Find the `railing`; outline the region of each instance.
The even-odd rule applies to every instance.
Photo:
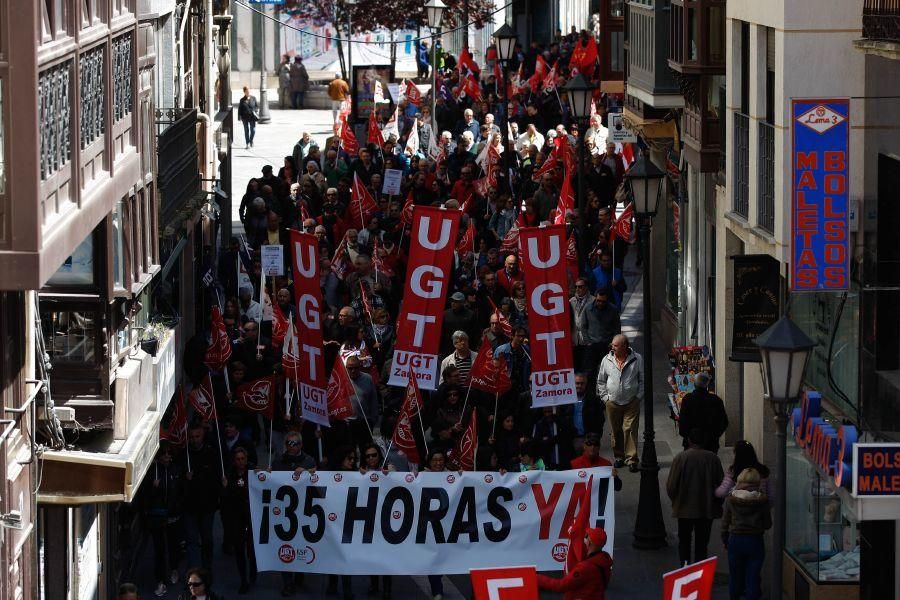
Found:
[[[900,0],[864,0],[863,15],[863,37],[868,39],[881,40],[900,41]]]
[[[775,178],[775,133],[773,125],[759,121],[758,126],[759,158],[758,163],[758,204],[757,208],[758,226],[770,233],[774,233]]]
[[[747,219],[749,210],[749,116],[735,111],[734,116],[734,164],[735,180],[733,202],[733,211],[743,217]]]

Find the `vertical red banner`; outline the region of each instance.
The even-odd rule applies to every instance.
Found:
[[[297,381],[299,396],[304,417],[321,425],[329,425],[326,395],[327,381],[324,366],[322,321],[321,308],[322,303],[319,270],[320,266],[317,240],[314,235],[291,230],[290,235],[292,265],[295,297],[297,302],[295,324],[300,347],[299,352],[300,357]]]
[[[575,403],[577,398],[574,385],[574,367],[570,326],[570,312],[566,266],[567,235],[565,225],[560,224],[541,227],[520,228],[520,243],[522,250],[522,265],[526,284],[530,330],[529,335],[532,365],[531,380],[533,407],[551,406]]]
[[[410,370],[414,373],[420,389],[437,390],[439,359],[438,354],[443,317],[450,280],[450,272],[461,216],[461,211],[425,206],[416,206],[413,213],[409,260],[406,283],[398,324],[397,340],[395,346],[389,384],[403,387],[407,386]]]

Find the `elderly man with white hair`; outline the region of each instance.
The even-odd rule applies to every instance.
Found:
[[[536,146],[538,151],[542,149],[545,143],[545,137],[538,131],[533,123],[529,123],[526,128],[526,131],[519,136],[516,141],[516,150],[520,156],[524,156],[527,152],[531,145]]]
[[[469,382],[470,373],[475,356],[469,346],[469,337],[467,333],[458,329],[452,335],[452,342],[455,350],[443,359],[440,366],[441,383],[443,379],[442,375],[446,368],[450,366],[456,367],[460,377],[459,381],[461,386],[467,386]]]

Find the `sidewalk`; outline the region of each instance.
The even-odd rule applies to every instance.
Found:
[[[667,532],[667,546],[658,550],[637,550],[632,547],[634,523],[636,518],[640,487],[640,473],[631,473],[625,468],[619,473],[624,487],[616,496],[615,564],[609,590],[609,598],[663,598],[662,574],[678,568],[677,520],[671,516],[671,504],[664,489],[672,459],[682,448],[682,441],[670,416],[667,397],[668,349],[654,333],[653,345],[654,387],[654,423],[657,453],[660,466],[659,479],[662,510]],[[642,332],[643,306],[641,271],[635,264],[638,248],[633,246],[625,259],[624,274],[628,288],[621,317],[622,332],[629,337],[632,346],[640,354],[644,354],[644,341]],[[713,526],[709,549],[710,554],[719,556],[713,599],[728,599],[728,570],[727,555],[720,540],[718,519]],[[724,448],[718,453],[724,467],[732,461],[731,448]],[[611,455],[607,428],[604,434],[602,452],[606,457]],[[643,448],[643,415],[642,411],[639,451],[639,457]]]

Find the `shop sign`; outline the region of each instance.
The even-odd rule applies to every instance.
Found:
[[[822,397],[818,392],[807,391],[802,398],[800,407],[793,410],[791,418],[791,425],[796,443],[813,463],[834,480],[836,486],[851,489],[853,477],[853,449],[858,439],[858,431],[855,426],[846,424],[836,429],[822,417]]]
[[[737,361],[757,362],[761,360],[758,346],[755,343],[756,338],[777,321],[781,313],[780,300],[780,263],[769,254],[755,254],[753,255],[737,255],[731,257],[734,262],[733,274],[734,278],[732,346],[730,360]]]
[[[832,100],[810,99],[792,99],[792,184],[791,291],[846,291],[849,287],[850,271],[849,218],[849,115],[850,102],[847,98]]]
[[[900,443],[857,443],[853,449],[853,484],[852,495],[857,496],[900,496]]]

